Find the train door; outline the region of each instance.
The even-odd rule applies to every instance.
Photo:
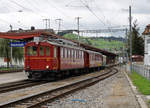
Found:
[[[89,68],[89,53],[85,52],[84,53],[84,66],[85,68]]]
[[[62,53],[60,49],[62,48],[58,47],[57,50],[58,54],[57,55],[58,63],[57,61],[58,69],[59,70],[60,70],[60,66],[61,62],[60,64],[61,60],[61,53]]]

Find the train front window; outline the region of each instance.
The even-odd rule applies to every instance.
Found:
[[[32,47],[33,51],[33,56],[37,56],[37,47],[35,46]]]
[[[31,46],[27,47],[27,56],[37,56],[37,47],[35,46]]]
[[[46,47],[46,56],[50,56],[50,47]]]
[[[44,47],[42,46],[40,46],[39,56],[40,54],[40,56],[44,56]]]

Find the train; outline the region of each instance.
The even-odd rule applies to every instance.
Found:
[[[32,41],[27,43],[25,46],[25,72],[30,80],[53,80],[61,78],[65,76],[79,75],[82,74],[86,73],[100,70],[104,68],[106,64],[106,56],[98,52],[87,50],[79,45],[69,41],[69,42],[65,40],[65,42],[58,42],[47,40],[41,40],[43,41],[36,42]]]

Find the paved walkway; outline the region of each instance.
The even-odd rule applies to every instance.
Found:
[[[14,72],[16,73],[12,73],[0,74],[0,84],[6,83],[13,82],[21,80],[27,79],[27,75],[26,77],[25,72]]]

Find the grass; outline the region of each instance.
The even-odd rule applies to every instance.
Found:
[[[90,38],[80,36],[80,42],[86,43],[86,44],[94,46],[94,47],[106,50],[113,51],[115,49],[116,50],[120,50],[121,46],[123,49],[124,43],[121,41],[109,40],[105,40],[100,38],[92,39],[88,39]],[[65,34],[64,37],[69,39],[78,40],[78,38],[76,37],[79,37],[75,34]]]
[[[1,69],[0,67],[0,71],[7,71],[20,69],[22,68],[12,68],[2,67]]]
[[[148,80],[144,77],[140,75],[135,72],[133,72],[133,73],[129,75],[132,80],[134,85],[136,86],[139,91],[140,92],[145,95],[150,95],[150,80]]]

